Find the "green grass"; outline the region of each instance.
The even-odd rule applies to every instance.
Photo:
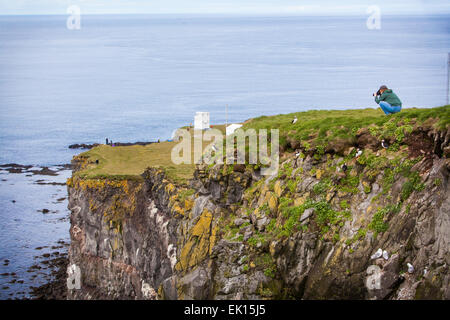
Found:
[[[79,155],[88,158],[89,164],[82,170],[76,173],[81,177],[86,178],[137,178],[149,167],[161,167],[165,169],[169,177],[176,181],[182,182],[191,177],[195,168],[193,164],[189,165],[185,164],[178,165],[174,165],[171,160],[171,150],[178,142],[162,142],[144,146],[135,146],[113,147],[105,145],[101,145]],[[99,160],[99,164],[95,165],[95,160]]]
[[[371,134],[382,136],[392,136],[400,143],[404,136],[411,130],[412,126],[430,119],[433,125],[437,127],[447,127],[450,123],[450,105],[436,108],[422,109],[404,109],[399,113],[387,117],[378,109],[346,110],[326,110],[301,112],[268,117],[264,116],[249,120],[244,125],[244,129],[252,128],[257,129],[280,129],[280,146],[287,148],[292,141],[299,141],[306,151],[315,150],[317,157],[324,152],[324,146],[331,142],[341,139],[347,141],[354,141],[357,130],[364,127],[370,128]],[[103,144],[80,155],[87,157],[87,165],[76,175],[86,178],[140,179],[140,175],[149,167],[160,167],[165,169],[169,178],[175,182],[184,183],[191,178],[195,169],[195,164],[189,164],[174,165],[171,160],[171,150],[178,142],[166,142],[168,141],[144,146],[110,147]],[[353,190],[357,181],[349,178],[347,182],[349,189]],[[290,177],[292,167],[281,171]],[[213,125],[224,133],[225,125]],[[295,115],[300,120],[295,124],[290,123]],[[287,185],[291,193],[294,189],[295,184]],[[367,161],[369,165],[374,159],[364,159],[360,161]],[[210,142],[203,142],[204,148]],[[99,160],[99,164],[95,165],[95,160]],[[228,166],[228,170],[232,170],[232,166]]]
[[[431,108],[407,108],[396,114],[386,117],[380,109],[371,108],[356,110],[317,110],[272,116],[262,116],[248,121],[243,127],[243,129],[267,129],[269,133],[271,129],[279,128],[280,132],[280,146],[288,148],[291,141],[296,141],[301,142],[301,146],[307,151],[314,148],[319,153],[323,153],[323,148],[330,142],[342,140],[350,142],[354,142],[357,131],[361,128],[368,128],[373,135],[378,135],[384,137],[394,137],[397,141],[401,141],[405,135],[411,130],[413,124],[420,124],[431,118],[434,126],[441,128],[446,127],[450,125],[450,106],[446,106]],[[295,124],[290,124],[295,115],[299,121]]]
[[[127,146],[113,147],[106,145],[101,145],[79,155],[79,156],[87,158],[87,166],[75,174],[81,177],[86,178],[132,179],[141,179],[140,175],[149,167],[159,167],[164,169],[169,179],[175,182],[183,184],[192,177],[195,169],[195,164],[183,164],[177,165],[172,162],[171,157],[172,148],[179,142],[173,142],[165,141],[160,143],[155,143],[145,146]],[[224,132],[225,125],[214,125],[213,127]],[[194,144],[191,140],[191,158],[193,162],[193,158]],[[209,145],[210,141],[203,141],[203,148]],[[95,165],[95,160],[99,160],[99,164]]]
[[[378,234],[386,231],[389,227],[389,225],[387,221],[387,215],[392,214],[390,213],[395,214],[399,212],[401,208],[400,204],[395,206],[393,205],[388,205],[387,207],[383,208],[379,208],[375,214],[373,215],[372,220],[367,227],[371,230],[375,232],[374,236],[376,238]]]

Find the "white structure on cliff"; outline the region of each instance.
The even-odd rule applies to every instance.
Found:
[[[237,129],[242,127],[244,125],[240,124],[230,124],[230,125],[226,127],[226,134],[227,136],[234,133]]]
[[[210,128],[210,116],[209,112],[196,112],[196,114],[194,118],[194,129],[197,130],[202,130]]]

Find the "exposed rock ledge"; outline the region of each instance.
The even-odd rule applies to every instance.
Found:
[[[441,150],[448,150],[448,132],[441,135],[439,152],[429,152],[419,158],[409,151],[409,158],[401,154],[366,148],[362,156],[357,159],[351,149],[341,155],[326,152],[321,158],[311,154],[287,157],[281,166],[278,176],[265,180],[251,167],[218,165],[197,168],[191,191],[176,186],[166,179],[162,171],[148,168],[142,181],[86,180],[74,177],[68,181],[71,215],[71,231],[70,264],[80,266],[82,287],[68,291],[71,299],[291,299],[450,299],[449,271],[450,225],[449,160]],[[388,259],[370,257],[380,248],[388,252]],[[409,274],[407,262],[415,268]],[[341,169],[344,162],[349,170]]]

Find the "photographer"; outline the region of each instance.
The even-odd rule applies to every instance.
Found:
[[[388,89],[386,85],[382,85],[379,90],[375,93],[373,95],[375,98],[375,102],[380,105],[381,108],[384,112],[387,115],[399,112],[401,111],[402,103],[401,101],[398,97],[392,90],[393,89]]]

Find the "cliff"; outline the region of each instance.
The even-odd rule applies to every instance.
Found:
[[[69,290],[69,298],[76,299],[408,299],[450,299],[449,281],[450,213],[449,186],[450,153],[449,106],[421,111],[414,110],[392,118],[376,116],[383,120],[349,119],[354,129],[348,129],[335,114],[317,120],[328,124],[323,135],[318,124],[308,118],[311,114],[298,114],[300,119],[309,119],[297,127],[282,128],[292,115],[260,118],[247,122],[245,128],[279,127],[281,131],[281,167],[276,175],[269,177],[261,176],[259,165],[198,165],[189,181],[181,182],[171,177],[164,168],[148,168],[141,176],[89,176],[83,174],[92,159],[87,153],[74,158],[74,173],[68,184],[71,230],[70,265],[77,265],[81,271],[81,289]],[[387,257],[373,257],[379,248],[386,251]],[[382,138],[391,145],[386,149],[379,144]]]

